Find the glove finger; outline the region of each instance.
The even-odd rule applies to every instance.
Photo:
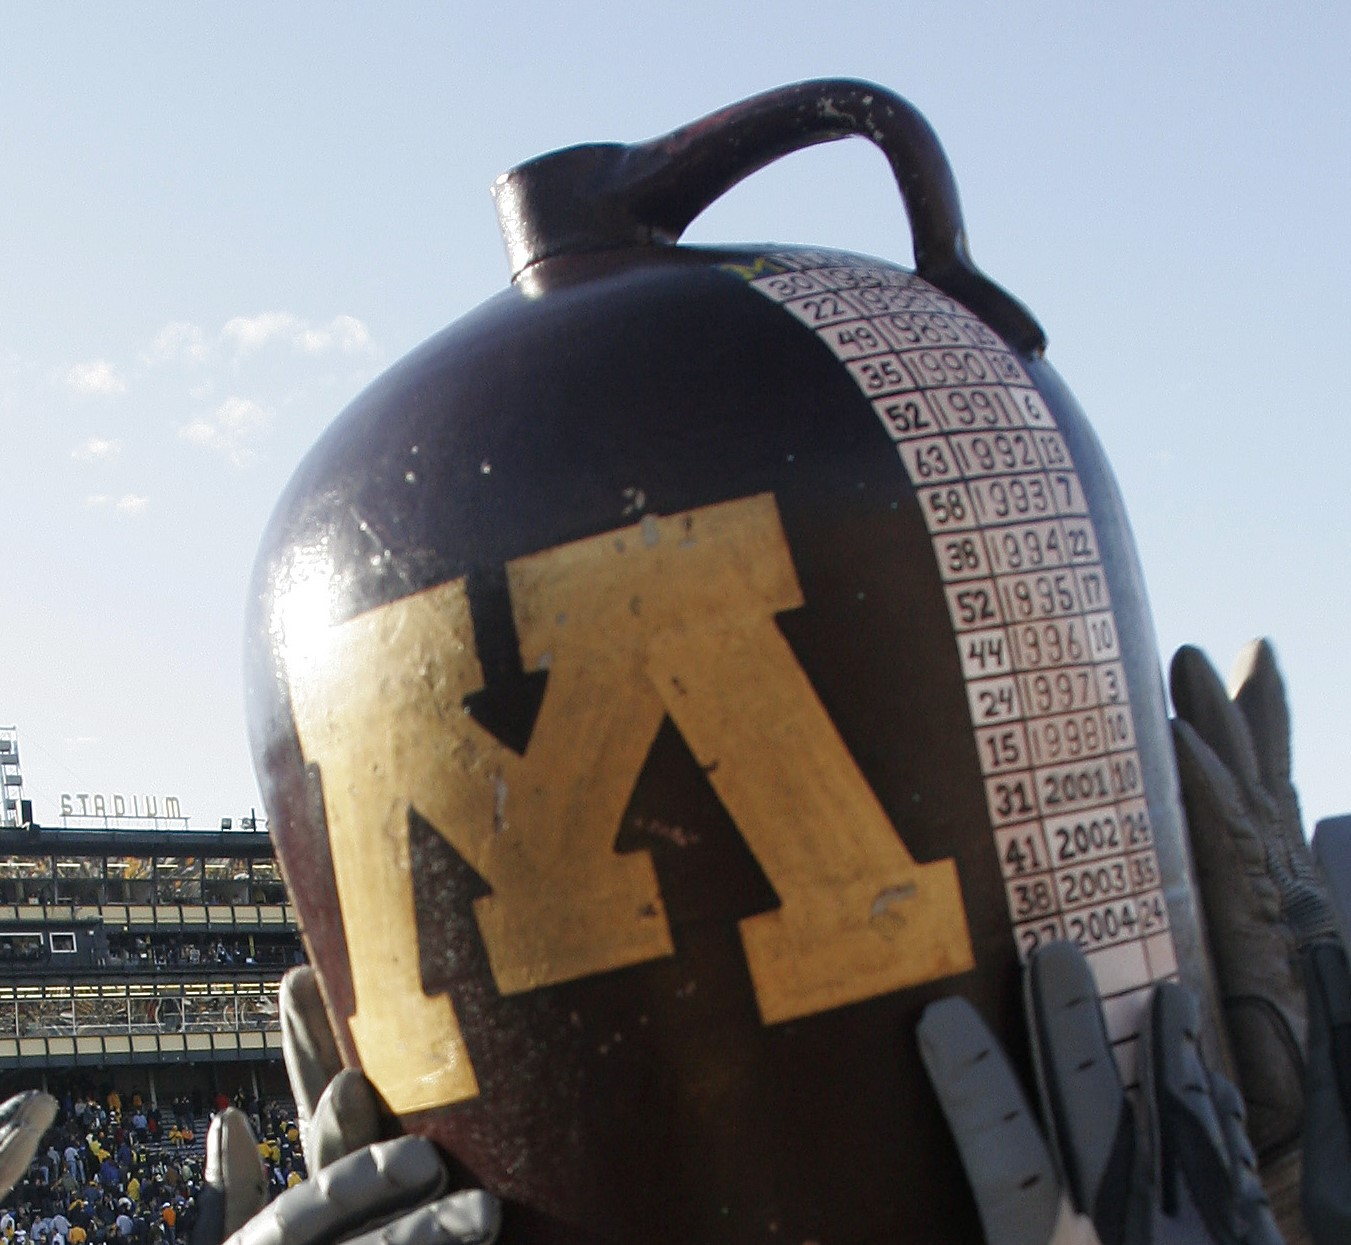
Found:
[[[1271,802],[1274,826],[1282,851],[1293,873],[1316,889],[1322,889],[1304,833],[1298,798],[1291,776],[1291,724],[1286,689],[1270,642],[1262,638],[1246,646],[1235,664],[1231,685],[1235,687],[1234,700],[1248,724],[1264,789]]]
[[[257,1141],[245,1116],[236,1108],[230,1107],[213,1117],[207,1134],[205,1157],[205,1181],[222,1191],[224,1199],[223,1236],[231,1235],[267,1204],[266,1179]]]
[[[1228,1204],[1228,1149],[1211,1094],[1211,1080],[1197,1045],[1199,1015],[1194,998],[1182,987],[1164,981],[1155,988],[1151,1009],[1146,1074],[1153,1127],[1156,1132],[1164,1181],[1164,1211],[1176,1214],[1179,1176],[1185,1178],[1190,1188],[1208,1203]]]
[[[1217,672],[1203,653],[1193,646],[1182,646],[1174,656],[1170,668],[1170,690],[1177,716],[1191,725],[1224,765],[1251,791],[1259,786],[1261,777],[1256,754],[1247,721],[1231,700]]]
[[[1111,1048],[1091,970],[1077,945],[1056,941],[1041,948],[1030,957],[1025,980],[1025,997],[1038,1082],[1052,1142],[1075,1206],[1092,1220],[1103,1240],[1144,1240],[1147,1226],[1134,1119]]]
[[[412,1209],[443,1193],[447,1180],[446,1168],[433,1144],[424,1138],[407,1136],[369,1146],[343,1158],[283,1194],[228,1239],[228,1245],[328,1245],[371,1228],[397,1214]]]
[[[966,1000],[953,997],[928,1006],[917,1029],[920,1053],[956,1143],[975,1198],[988,1245],[1044,1245],[1052,1239],[1063,1196],[1053,1162],[1013,1071],[1002,1050],[973,1007]]]
[[[382,1228],[357,1237],[349,1245],[489,1245],[496,1240],[501,1227],[502,1209],[500,1201],[485,1190],[463,1190],[412,1211]]]
[[[1246,1116],[1242,1097],[1236,1085],[1218,1074],[1211,1072],[1212,1096],[1224,1135],[1232,1169],[1235,1173],[1239,1220],[1242,1226],[1239,1236],[1244,1245],[1285,1245],[1273,1206],[1261,1179],[1254,1150],[1246,1129]]]
[[[1163,1214],[1186,1222],[1204,1224],[1211,1240],[1242,1241],[1247,1245],[1280,1245],[1281,1239],[1257,1172],[1256,1158],[1245,1131],[1243,1102],[1234,1084],[1207,1069],[1199,1045],[1200,1015],[1196,997],[1179,985],[1165,982],[1157,985],[1151,1007],[1149,1037],[1145,1053],[1145,1079],[1160,1170]]]
[[[1316,825],[1312,841],[1312,851],[1319,875],[1325,880],[1329,900],[1339,923],[1343,945],[1351,945],[1351,815],[1321,819]]]
[[[1291,766],[1291,726],[1286,690],[1270,641],[1260,638],[1244,647],[1235,664],[1230,684],[1235,688],[1233,699],[1245,719],[1254,748],[1256,761],[1263,785],[1271,791],[1290,786]]]
[[[1261,917],[1271,924],[1282,922],[1302,942],[1335,935],[1336,919],[1323,881],[1318,875],[1300,825],[1292,787],[1254,809],[1231,771],[1188,723],[1179,719],[1172,721],[1175,750],[1193,852],[1213,937],[1222,935],[1215,922],[1220,911],[1233,909],[1244,887],[1261,907]]]
[[[296,1101],[302,1132],[306,1128],[326,1087],[342,1068],[342,1063],[320,990],[317,972],[310,965],[291,969],[283,978],[279,992],[279,1008],[284,1060],[293,1095]]]
[[[1237,852],[1245,872],[1257,877],[1265,872],[1267,859],[1265,842],[1255,826],[1244,794],[1232,772],[1193,727],[1185,720],[1175,719],[1171,724],[1182,792],[1194,854],[1203,871],[1232,850]],[[1271,909],[1271,918],[1276,920],[1279,910],[1277,905]],[[1271,899],[1276,902],[1273,889]]]
[[[320,1171],[339,1159],[375,1142],[397,1136],[400,1130],[371,1082],[356,1069],[344,1069],[333,1078],[315,1106],[302,1144],[311,1172]]]
[[[1351,1169],[1351,974],[1344,949],[1335,942],[1316,944],[1304,952],[1309,1004],[1309,1032],[1306,1071],[1306,1107],[1303,1154],[1303,1213],[1317,1245],[1351,1240],[1351,1187],[1346,1178]]]
[[[55,1120],[58,1104],[53,1097],[40,1091],[25,1091],[0,1103],[0,1197],[4,1196],[25,1174],[43,1135]]]

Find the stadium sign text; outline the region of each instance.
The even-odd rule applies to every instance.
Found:
[[[60,813],[62,817],[161,818],[182,819],[181,805],[177,796],[131,795],[113,794],[61,793],[60,798]]]

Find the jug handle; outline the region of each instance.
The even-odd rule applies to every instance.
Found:
[[[702,211],[743,179],[782,156],[821,143],[859,135],[876,144],[890,164],[910,222],[917,273],[973,310],[1021,353],[1039,356],[1045,348],[1045,333],[1027,308],[978,269],[970,257],[956,185],[938,138],[921,114],[904,98],[871,83],[847,79],[819,79],[779,88],[743,100],[665,135],[637,144],[589,144],[547,154],[502,174],[493,189],[514,278],[531,264],[550,256],[630,245],[674,243]]]

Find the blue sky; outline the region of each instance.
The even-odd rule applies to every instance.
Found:
[[[239,648],[245,581],[267,513],[306,448],[360,387],[417,343],[503,286],[508,275],[487,189],[499,171],[542,151],[581,141],[644,139],[760,89],[810,76],[869,77],[911,98],[938,131],[956,171],[977,262],[1032,307],[1050,335],[1048,356],[1075,391],[1108,450],[1132,513],[1164,654],[1186,641],[1203,645],[1224,671],[1247,638],[1272,635],[1290,686],[1296,725],[1296,771],[1309,819],[1351,810],[1347,553],[1351,524],[1348,332],[1351,328],[1351,10],[1343,6],[852,3],[625,5],[581,1],[565,6],[252,4],[83,6],[12,3],[0,8],[0,464],[6,606],[0,614],[0,723],[19,727],[26,784],[39,821],[55,822],[60,792],[173,793],[203,826],[258,802],[243,727]],[[771,240],[836,246],[908,261],[908,231],[882,159],[862,142],[803,152],[748,181],[694,224],[690,240]]]

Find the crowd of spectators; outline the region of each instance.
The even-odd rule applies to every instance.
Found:
[[[124,1094],[111,1087],[98,1094],[82,1091],[57,1092],[60,1109],[52,1129],[45,1135],[26,1176],[0,1204],[0,1245],[189,1245],[204,1175],[204,1122],[231,1104],[245,1112],[258,1139],[270,1197],[301,1181],[305,1173],[293,1103],[271,1100],[261,1103],[238,1091],[233,1102],[222,1093],[208,1103],[201,1093],[180,1096],[167,1105],[148,1101],[139,1089]]]
[[[100,963],[139,969],[213,967],[285,968],[302,961],[302,954],[293,937],[219,937],[186,935],[175,931],[167,935],[122,934],[109,937],[106,951],[98,956]]]

